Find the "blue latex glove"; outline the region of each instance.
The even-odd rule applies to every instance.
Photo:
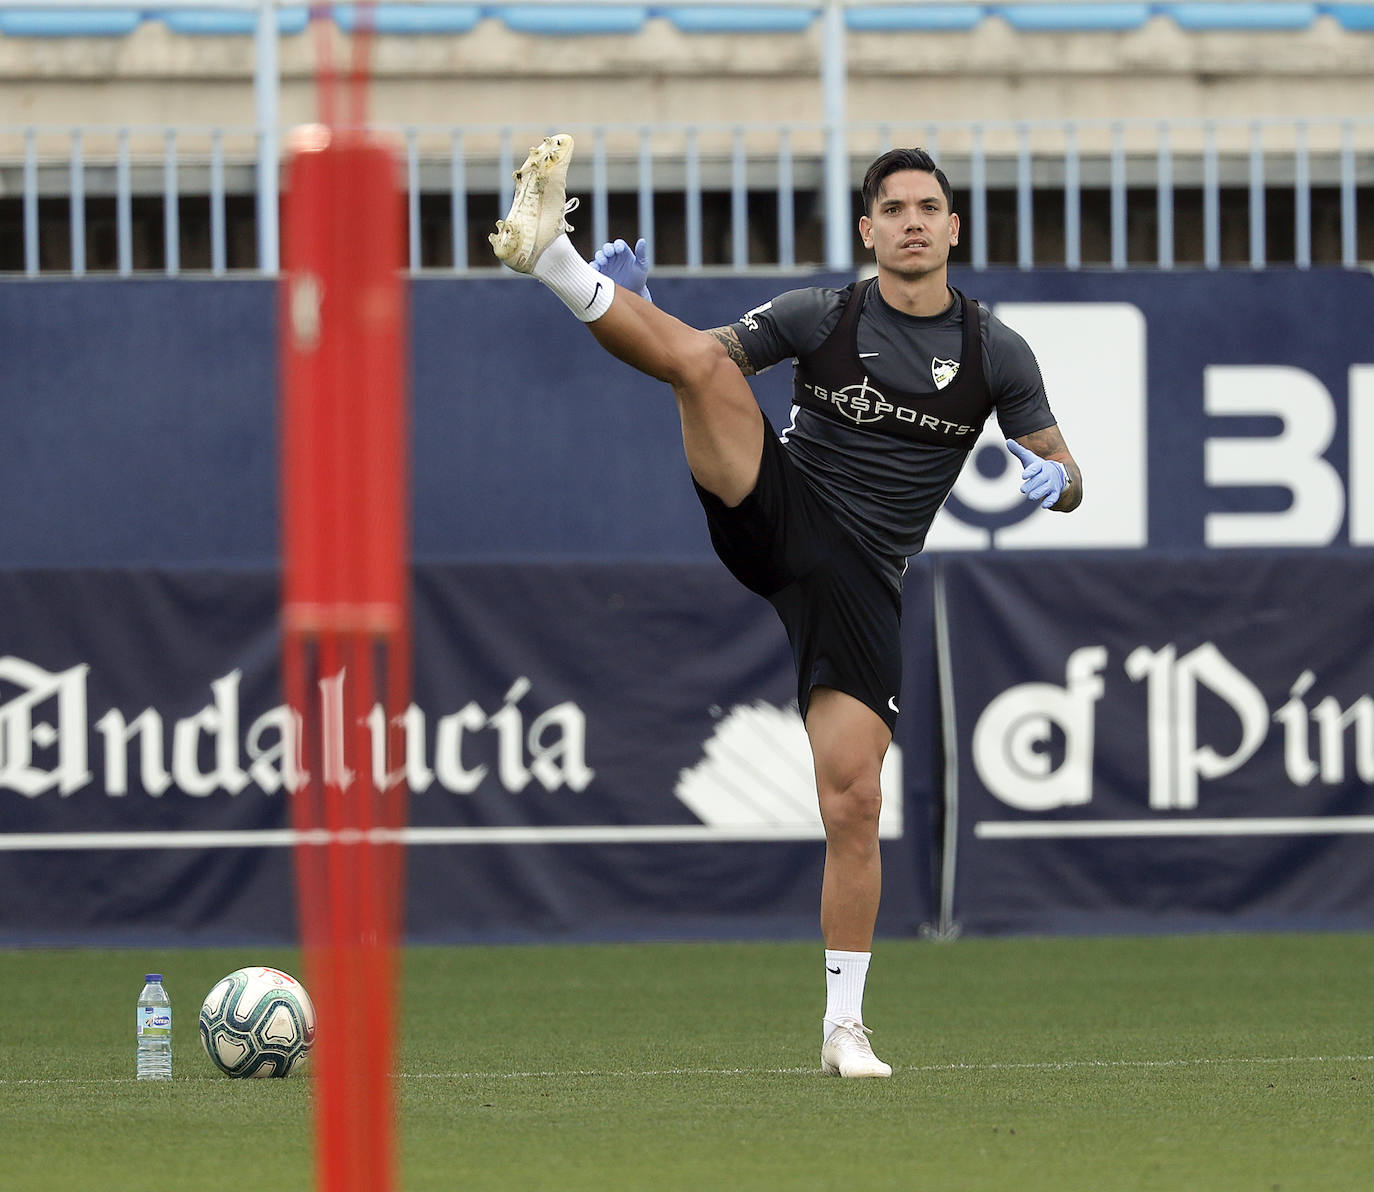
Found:
[[[649,271],[648,248],[645,238],[640,238],[633,249],[622,239],[607,243],[597,250],[591,263],[593,267],[620,286],[638,294],[646,300],[652,301],[647,281]]]
[[[1008,440],[1006,446],[1023,464],[1021,492],[1031,501],[1038,501],[1042,508],[1048,509],[1056,503],[1069,481],[1066,468],[1057,461],[1043,459],[1014,440]]]

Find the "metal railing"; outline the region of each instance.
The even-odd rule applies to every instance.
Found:
[[[1305,268],[1314,263],[1314,194],[1321,196],[1326,245],[1319,259],[1352,268],[1371,256],[1368,225],[1361,254],[1360,207],[1374,202],[1374,115],[1324,119],[966,122],[915,125],[849,123],[838,233],[830,228],[837,202],[827,191],[830,131],[824,123],[569,125],[580,146],[569,177],[569,192],[582,196],[593,242],[633,232],[658,245],[666,206],[674,212],[675,264],[691,272],[719,264],[737,269],[835,263],[831,237],[854,238],[853,193],[870,158],[896,144],[924,144],[950,174],[964,221],[967,262],[977,269],[993,264],[1125,267],[1283,263]],[[261,223],[262,144],[285,140],[248,126],[0,126],[0,193],[19,196],[22,262],[11,251],[2,262],[11,272],[85,274],[92,208],[114,232],[114,259],[103,266],[119,274],[276,270],[258,226],[254,228],[255,258],[230,250],[229,205],[235,200]],[[384,128],[397,144],[409,206],[410,264],[413,269],[494,269],[480,236],[511,201],[512,172],[527,146],[551,128],[410,125]],[[192,265],[183,260],[184,221],[196,219],[203,250]],[[804,252],[798,209],[818,207]],[[447,232],[443,248],[421,238],[425,222]],[[1198,243],[1182,260],[1177,245],[1188,237]],[[1237,254],[1237,227],[1242,221],[1245,249]]]

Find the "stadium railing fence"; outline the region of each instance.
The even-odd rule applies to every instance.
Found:
[[[920,144],[931,150],[951,177],[966,224],[964,257],[971,266],[1155,268],[1337,264],[1351,269],[1374,257],[1374,115],[1322,119],[968,122],[918,125],[851,123],[846,128],[847,210],[826,210],[826,128],[820,124],[566,125],[580,142],[568,189],[583,198],[582,221],[593,245],[617,235],[646,235],[661,267],[784,270],[807,265],[848,266],[828,252],[827,223],[837,217],[850,237],[859,212],[856,191],[868,161],[892,145]],[[278,180],[262,178],[261,132],[251,127],[89,125],[0,127],[0,271],[29,275],[275,272],[276,262],[263,256],[262,214],[275,208]],[[553,129],[515,126],[386,126],[401,151],[408,207],[408,262],[413,271],[495,270],[483,238],[511,201],[512,175],[527,145]]]

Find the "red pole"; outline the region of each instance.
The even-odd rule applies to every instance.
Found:
[[[318,1186],[331,1192],[387,1192],[395,1186],[395,995],[402,875],[399,831],[404,824],[406,790],[386,781],[400,755],[397,723],[409,699],[406,286],[404,279],[404,208],[396,153],[359,130],[312,127],[297,137],[287,174],[281,295],[284,684],[301,733],[300,756],[308,777],[293,798],[294,823],[300,835],[296,869],[308,982],[319,1012],[315,1094]],[[369,721],[378,707],[383,717],[381,756],[375,760]]]

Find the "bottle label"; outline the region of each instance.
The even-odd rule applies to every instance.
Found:
[[[147,1036],[151,1038],[169,1037],[171,1033],[171,1016],[170,1009],[166,1007],[158,1007],[140,1006],[138,1009],[137,1032],[140,1037]]]

